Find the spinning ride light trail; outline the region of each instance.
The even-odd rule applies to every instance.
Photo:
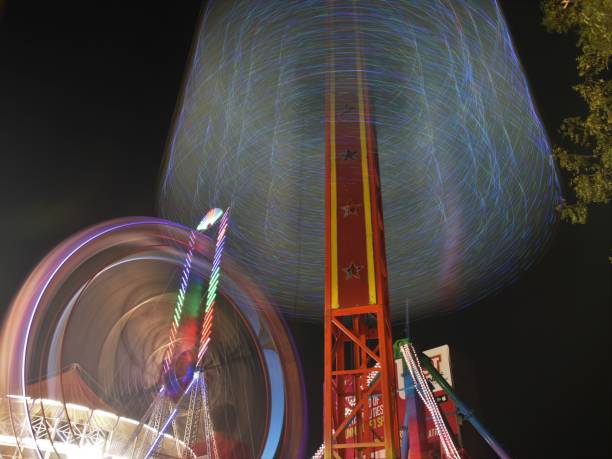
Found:
[[[40,422],[43,415],[67,428],[69,422],[76,433],[85,425],[89,433],[104,432],[106,440],[95,445],[95,454],[143,458],[167,416],[160,418],[157,428],[143,420],[159,394],[160,378],[170,325],[189,242],[190,228],[163,219],[133,217],[105,222],[81,231],[62,242],[39,263],[16,294],[0,333],[0,367],[15,369],[0,374],[0,417],[11,424],[0,423],[0,437],[21,450],[25,448],[29,456],[56,451],[76,451],[93,458],[94,450],[80,450],[81,437],[51,437]],[[213,336],[200,369],[206,374],[206,392],[199,399],[210,400],[211,409],[240,401],[240,414],[234,436],[247,447],[250,457],[301,457],[305,441],[304,388],[295,348],[280,317],[258,285],[225,253],[223,257],[222,280],[217,289]],[[215,250],[215,240],[197,235],[191,266],[192,291],[209,278]],[[191,397],[185,397],[175,423],[170,422],[169,432],[162,436],[156,455],[181,455],[186,448],[183,434]],[[213,431],[200,409],[200,422],[192,431],[196,436],[194,451],[212,451],[203,433]],[[73,379],[76,373],[64,374],[67,367],[81,367],[88,377],[78,383]],[[184,313],[190,312],[192,294],[187,294]],[[167,402],[177,399],[167,392]]]
[[[171,362],[173,355],[174,345],[182,313],[187,287],[191,269],[191,264],[195,240],[195,231],[192,230],[189,237],[189,246],[183,267],[183,270],[181,276],[181,282],[177,299],[174,311],[172,318],[172,322],[168,345],[163,363],[164,372],[168,372],[170,369]]]
[[[164,383],[161,388],[151,416],[154,424],[158,424],[163,416],[167,416],[159,429],[155,438],[144,457],[148,459],[154,454],[164,433],[174,420],[185,397],[189,397],[189,406],[187,410],[187,421],[185,426],[184,441],[190,447],[195,439],[194,425],[199,422],[200,410],[204,416],[206,429],[205,438],[211,459],[218,457],[209,412],[204,373],[199,368],[209,344],[213,325],[215,301],[221,273],[221,264],[229,218],[229,208],[224,211],[216,207],[207,212],[195,229],[190,232],[189,243],[181,277],[181,283],[174,312],[169,344],[164,361],[162,379]],[[198,313],[201,317],[200,338],[194,351],[196,356],[193,371],[186,370],[186,376],[189,381],[184,390],[178,383],[176,388],[171,388],[166,385],[185,378],[184,374],[178,376],[176,368],[171,368],[183,354],[174,355],[174,342],[182,319],[188,321],[190,317],[184,318],[182,313],[190,275],[192,259],[196,240],[196,231],[204,232],[213,226],[220,218],[211,273],[203,310]],[[169,414],[165,414],[169,402],[166,398],[168,388],[181,396],[171,406]],[[187,321],[186,331],[194,331]]]
[[[283,311],[301,318],[318,319],[325,301],[324,445],[326,458],[349,449],[385,449],[387,457],[393,457],[398,444],[393,406],[390,319],[401,319],[409,301],[412,319],[454,310],[470,304],[515,280],[531,263],[549,239],[560,192],[548,143],[533,106],[501,12],[495,0],[315,0],[306,2],[214,0],[207,5],[169,146],[160,197],[161,212],[173,219],[188,222],[197,206],[233,203],[232,251],[248,267],[255,261],[260,283]],[[384,435],[375,435],[368,426],[368,397],[378,389],[384,408]],[[373,371],[380,375],[366,391],[364,380]],[[356,415],[357,439],[345,428]]]
[[[222,215],[219,227],[215,249],[213,264],[206,297],[200,343],[196,362],[200,363],[206,352],[209,343],[212,330],[212,326],[214,315],[214,308],[221,272],[221,261],[229,219],[229,208]]]
[[[184,302],[187,292],[187,288],[191,271],[191,267],[196,238],[196,231],[204,232],[211,228],[224,213],[221,209],[213,208],[207,212],[197,226],[195,230],[191,230],[189,237],[189,242],[181,276],[181,282],[173,315],[168,347],[165,353],[163,364],[164,373],[169,371],[173,356],[173,352],[178,330],[182,315]],[[227,217],[225,217],[225,227],[227,226]],[[217,272],[219,269],[219,262],[217,262]],[[209,329],[212,324],[212,317],[211,319]],[[207,303],[206,312],[209,309]],[[215,253],[215,255],[218,249],[218,244]],[[224,228],[223,234],[226,233]]]
[[[408,301],[414,319],[467,306],[516,280],[540,255],[551,236],[560,189],[548,142],[537,114],[501,10],[495,0],[359,0],[355,3],[362,21],[362,71],[370,99],[372,129],[376,131],[388,258],[390,307],[393,321],[401,320]],[[284,1],[210,0],[201,24],[169,145],[160,190],[161,214],[179,222],[193,222],[202,207],[232,205],[231,246],[228,253],[250,267],[256,259],[258,282],[278,307],[290,315],[313,320],[322,318],[324,270],[324,236],[325,68],[332,45],[353,52],[355,44],[350,35],[339,35],[332,44],[327,35],[328,21],[350,14],[353,0],[335,0],[339,13],[330,13],[328,0]],[[339,117],[351,116],[343,105],[339,107]]]

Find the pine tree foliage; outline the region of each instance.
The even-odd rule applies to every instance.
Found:
[[[612,0],[542,0],[541,4],[544,14],[543,24],[549,31],[559,33],[576,32],[578,40],[579,55],[577,59],[577,70],[581,80],[574,88],[587,105],[587,113],[585,117],[576,116],[565,119],[562,124],[560,130],[566,142],[564,146],[555,146],[553,152],[561,168],[569,172],[570,183],[575,195],[571,202],[565,201],[560,209],[562,218],[574,223],[586,223],[589,205],[609,203],[612,195],[612,84],[609,65],[612,52]]]

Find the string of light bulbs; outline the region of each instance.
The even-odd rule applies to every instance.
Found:
[[[200,363],[207,350],[211,337],[216,297],[221,274],[221,264],[223,252],[225,244],[229,220],[230,209],[228,207],[223,214],[220,221],[216,242],[213,263],[211,269],[211,274],[205,300],[203,322],[197,358],[197,362]]]
[[[447,428],[435,398],[429,386],[427,379],[424,374],[414,347],[410,344],[405,343],[400,346],[401,353],[408,368],[418,394],[426,407],[432,418],[446,457],[452,459],[462,459]]]

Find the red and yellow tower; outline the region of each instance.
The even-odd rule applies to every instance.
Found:
[[[324,403],[324,458],[369,457],[373,451],[383,451],[387,459],[398,457],[398,423],[395,407],[396,383],[388,300],[388,288],[381,195],[375,131],[361,54],[357,13],[354,7],[349,11],[337,11],[330,1],[330,54],[328,63],[326,99],[326,243]]]

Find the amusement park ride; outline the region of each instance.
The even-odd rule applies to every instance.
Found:
[[[326,247],[324,369],[323,445],[315,457],[344,458],[400,457],[400,430],[396,402],[397,390],[388,296],[388,278],[376,136],[360,50],[360,33],[357,14],[333,22],[330,26],[330,46],[326,90]],[[440,455],[453,459],[461,457],[448,430],[422,369],[422,363],[460,407],[467,420],[471,415],[425,356],[420,359],[410,341],[399,341],[395,347],[410,372],[405,375],[405,390],[419,393],[419,399],[406,397],[407,425],[403,425],[401,456],[416,459],[428,457],[423,439],[425,426],[421,413],[425,407],[432,418],[440,444]],[[501,458],[509,457],[473,417],[472,422]],[[352,37],[356,45],[352,51],[334,49],[335,36]],[[377,407],[382,404],[382,414],[375,415]]]
[[[142,457],[146,459],[159,456],[156,452],[167,429],[171,426],[173,438],[181,438],[185,447],[182,453],[183,458],[193,457],[197,442],[210,458],[220,458],[215,442],[209,409],[206,382],[202,368],[203,359],[210,343],[215,309],[215,303],[221,272],[221,262],[229,219],[229,209],[223,210],[214,208],[207,212],[196,228],[190,232],[189,243],[181,275],[181,282],[173,315],[169,338],[162,365],[161,386],[148,411],[141,421],[140,426],[151,426],[153,430],[139,429],[134,432],[133,440],[127,443],[134,451],[124,451],[134,457]],[[196,307],[186,311],[185,304],[196,241],[197,232],[205,232],[217,223],[218,227],[214,255],[208,287],[204,298],[196,303]],[[176,422],[179,416],[185,419],[180,425]]]
[[[388,294],[388,279],[376,134],[359,43],[361,39],[356,15],[347,15],[345,19],[336,19],[329,26],[330,53],[327,64],[325,104],[325,158],[326,174],[325,235],[324,373],[323,444],[314,457],[335,458],[373,458],[377,457],[421,459],[432,455],[425,441],[425,416],[429,417],[435,429],[440,457],[456,459],[463,457],[433,394],[423,368],[443,389],[466,420],[470,421],[501,458],[509,457],[453,392],[451,388],[425,355],[417,353],[409,340],[398,341],[393,347]],[[216,449],[206,392],[206,383],[201,363],[210,339],[214,313],[214,300],[219,280],[221,259],[228,223],[229,210],[212,209],[204,218],[196,231],[206,231],[220,219],[212,273],[202,312],[190,318],[183,309],[195,241],[195,229],[191,234],[163,368],[161,389],[142,423],[153,427],[154,440],[143,438],[137,457],[154,458],[162,435],[172,426],[174,437],[182,439],[186,446],[184,457],[193,449],[195,441],[204,442],[208,457],[221,457]],[[404,380],[405,402],[403,419],[399,419],[397,407],[397,365]],[[350,37],[355,41],[354,51],[334,50],[335,36]],[[181,410],[186,420],[181,433],[175,418]],[[183,344],[175,350],[174,343],[179,335]],[[192,338],[199,332],[199,341]]]
[[[395,402],[395,377],[388,300],[383,221],[375,137],[364,79],[359,55],[344,55],[340,62],[332,46],[327,80],[326,103],[326,279],[325,287],[324,440],[326,458],[337,456],[339,451],[354,450],[369,456],[371,452],[383,448],[387,457],[396,457],[399,441]],[[382,435],[376,435],[370,425],[372,404],[368,403],[374,393],[380,394],[384,408]],[[332,44],[335,34],[353,34],[355,40],[359,40],[357,25],[348,20],[344,23],[336,23],[330,32]],[[346,429],[354,418],[356,429],[351,441],[347,440]],[[350,396],[352,403],[346,403]]]
[[[182,248],[176,266],[183,262],[178,291],[161,365],[161,371],[154,367],[154,397],[145,413],[122,445],[119,457],[143,458],[168,457],[167,450],[174,450],[173,457],[192,458],[223,459],[224,455],[216,441],[215,428],[208,391],[207,374],[204,362],[212,338],[215,321],[215,304],[222,268],[222,258],[230,226],[230,206],[232,210],[233,234],[238,234],[226,261],[236,253],[236,260],[247,263],[257,256],[280,247],[278,251],[260,261],[261,277],[269,276],[279,292],[286,294],[288,282],[283,283],[278,279],[280,270],[288,272],[292,277],[295,266],[292,260],[286,261],[283,257],[300,259],[304,255],[317,259],[305,258],[308,271],[302,272],[306,287],[295,287],[295,304],[300,303],[299,292],[313,291],[324,282],[324,305],[319,297],[316,301],[317,315],[323,306],[324,344],[323,408],[323,444],[313,457],[328,459],[384,458],[389,459],[403,458],[416,459],[445,458],[458,459],[466,456],[457,440],[457,426],[450,422],[438,398],[442,392],[455,411],[473,426],[501,459],[510,457],[455,394],[451,386],[426,355],[416,351],[412,342],[407,339],[393,342],[391,323],[391,311],[398,312],[397,306],[390,302],[389,291],[394,292],[387,265],[381,179],[378,157],[379,139],[382,150],[385,143],[383,129],[391,130],[387,137],[400,137],[396,131],[395,107],[405,107],[398,101],[396,106],[386,100],[393,94],[406,92],[406,111],[410,113],[413,108],[410,94],[416,94],[406,91],[407,81],[395,75],[404,70],[403,64],[388,71],[394,75],[386,80],[376,73],[385,61],[376,60],[383,46],[370,48],[369,63],[366,57],[366,30],[370,39],[378,37],[383,43],[384,32],[393,35],[395,45],[406,37],[396,37],[395,26],[399,19],[382,31],[375,30],[378,11],[368,10],[373,2],[364,2],[358,6],[356,1],[327,0],[320,2],[278,2],[279,10],[272,10],[273,2],[255,2],[266,14],[252,16],[278,19],[275,27],[282,27],[283,39],[278,56],[283,56],[286,32],[287,41],[299,58],[288,59],[288,68],[295,64],[296,76],[288,73],[272,109],[268,104],[261,110],[257,103],[261,97],[258,90],[267,90],[267,72],[281,80],[281,58],[273,55],[271,43],[277,45],[279,33],[272,27],[261,27],[261,23],[245,23],[231,40],[225,24],[210,27],[210,35],[223,45],[224,51],[218,55],[211,51],[211,64],[205,69],[197,67],[199,56],[194,59],[193,77],[187,89],[192,99],[178,118],[175,137],[171,143],[176,146],[175,163],[167,162],[168,176],[163,190],[179,189],[178,199],[168,199],[168,205],[179,216],[170,220],[195,220],[194,215],[184,216],[200,205],[215,205],[226,209],[212,208],[190,232],[184,260]],[[275,236],[289,240],[296,234],[305,233],[301,215],[298,224],[285,224],[292,229],[285,234],[275,229],[276,216],[260,211],[269,203],[263,198],[251,203],[252,194],[256,194],[260,183],[270,195],[280,190],[279,195],[291,188],[299,188],[296,194],[305,194],[303,184],[324,192],[316,195],[317,202],[311,199],[305,208],[323,210],[323,194],[325,198],[324,211],[316,215],[316,222],[321,223],[324,215],[325,225],[318,243],[316,234],[312,237],[317,247],[322,248],[324,235],[324,251],[312,250],[312,244],[306,249],[287,243],[288,249]],[[197,259],[199,233],[205,233],[216,228],[216,241],[208,285],[205,291],[192,288],[192,267]],[[486,201],[487,194],[504,187],[500,180],[507,175],[497,161],[490,160],[490,169],[483,167],[485,178],[473,177],[476,199],[482,209],[491,204]],[[305,129],[294,139],[288,133],[277,142],[283,147],[285,141],[289,146],[280,166],[265,155],[265,151],[269,150],[276,154],[276,143],[270,148],[267,142],[270,132],[283,131],[282,126],[303,129],[302,122],[314,131]],[[314,44],[306,53],[299,38],[294,40],[293,29],[296,21],[291,12],[305,9],[304,17],[308,20],[313,16]],[[278,405],[278,411],[268,413],[284,436],[292,435],[287,420],[292,414],[286,397]],[[414,17],[414,30],[418,30],[431,15],[431,3],[425,2],[416,7],[410,2],[405,2],[406,16],[411,19],[417,10],[423,17]],[[444,240],[442,251],[440,241],[429,241],[431,252],[444,252],[452,259],[457,257],[457,238],[454,234]],[[409,126],[393,147],[412,156],[413,151],[405,147],[417,136]],[[291,200],[275,195],[279,216],[289,219],[294,217]],[[438,170],[437,179],[441,182],[453,172],[454,161],[465,163],[470,161],[456,159],[455,151],[445,151],[449,162],[443,174]],[[239,6],[226,16],[216,13],[234,23],[238,22],[233,14],[251,15],[252,4],[240,1]],[[305,101],[307,106],[315,101],[317,105],[305,122],[293,106]],[[471,137],[484,137],[479,129],[475,135],[465,133],[467,121],[462,119],[457,130],[468,138],[466,150],[472,149]],[[317,148],[302,148],[302,132],[308,132],[308,139],[319,134]],[[414,283],[431,277],[441,269],[436,259]],[[323,157],[325,177],[322,181],[322,169],[314,167],[302,176],[302,161],[318,162],[320,168]],[[479,104],[486,94],[471,79],[463,84],[478,93],[474,97]],[[387,218],[387,238],[392,232],[393,225],[402,226],[406,220]],[[497,146],[493,142],[475,146],[490,154],[495,154]],[[496,222],[487,229],[489,238],[499,237],[497,218],[491,218]],[[268,182],[277,173],[289,179],[268,188]],[[203,98],[207,109],[214,113],[206,120],[196,97]],[[450,15],[453,27],[458,27],[462,41],[464,36],[458,16]],[[415,193],[411,183],[393,195],[398,201],[397,195]],[[483,276],[482,272],[497,260],[493,259],[482,265],[473,277]],[[495,121],[503,125],[504,138],[508,137],[505,120],[495,112]],[[207,34],[202,34],[197,49],[209,47]],[[461,106],[466,119],[477,104]],[[300,58],[310,66],[311,73],[303,76]],[[534,208],[526,197],[530,193],[524,193],[521,203],[530,209]],[[279,451],[260,453],[266,459],[279,456]],[[196,166],[178,155],[183,148],[190,160],[198,162]],[[258,241],[263,250],[248,252],[245,247],[255,246]],[[440,37],[437,23],[433,27],[436,39],[442,41],[448,37]],[[449,58],[442,50],[435,58],[445,62]],[[210,84],[213,78],[232,80],[232,84],[223,81],[218,84]],[[198,188],[194,193],[183,192],[183,185]],[[316,263],[324,257],[325,276]],[[271,41],[256,42],[256,36],[260,33]],[[473,227],[466,223],[464,234],[471,236]],[[468,121],[481,128],[481,119],[477,117]],[[392,150],[389,156],[398,155],[396,159],[411,164],[396,152]],[[301,384],[299,374],[286,383]],[[481,67],[486,69],[487,81],[493,85],[487,64]],[[458,143],[451,130],[448,145]],[[437,84],[443,85],[445,95],[447,81],[441,77]],[[269,67],[259,66],[256,57],[266,63],[271,62]],[[395,239],[394,251],[406,238]],[[431,431],[436,439],[433,446],[427,437]],[[515,217],[515,213],[510,211],[503,216],[508,220]],[[453,61],[451,65],[454,79],[458,63]],[[384,84],[396,83],[399,88],[383,88]],[[476,175],[475,170],[467,168],[462,174]],[[429,229],[433,228],[435,218],[428,216]],[[461,195],[450,186],[447,195]],[[302,213],[302,195],[295,198]],[[286,165],[291,162],[301,163],[293,170]],[[262,73],[255,78],[251,68],[257,68]],[[291,108],[277,109],[285,100]],[[388,124],[378,123],[386,112]],[[381,161],[382,175],[386,177],[385,161]],[[253,183],[240,182],[247,174]],[[515,169],[516,159],[513,154],[510,168]],[[541,176],[536,174],[535,180],[540,184],[544,183]],[[307,3],[317,3],[312,10],[307,10]],[[511,209],[514,201],[510,199],[504,206]],[[261,214],[266,214],[265,225],[261,225]],[[402,208],[402,215],[411,215],[407,208]],[[320,179],[319,185],[311,185],[309,181]],[[437,384],[438,389],[432,391],[431,380]],[[409,124],[413,120],[407,116],[402,122]],[[314,308],[313,304],[305,301],[305,308]],[[506,52],[512,48],[491,47]],[[418,250],[418,240],[409,249]],[[460,101],[465,95],[456,88]],[[469,67],[469,75],[480,68]],[[209,86],[198,86],[198,78]],[[478,189],[481,180],[484,184],[485,191]],[[475,34],[480,48],[480,31]],[[426,182],[432,178],[425,176],[418,179]],[[451,260],[446,268],[449,273],[453,265]],[[276,271],[267,268],[277,262]],[[214,190],[214,196],[206,195],[207,190]],[[232,184],[223,189],[221,181]],[[506,90],[514,97],[513,86]],[[454,201],[449,200],[448,206],[452,211]],[[525,240],[527,231],[518,231]],[[440,95],[438,105],[447,100]],[[523,192],[522,182],[518,181],[517,187]],[[463,175],[457,174],[461,182],[466,182]],[[245,62],[245,68],[251,66],[247,72],[240,67]],[[543,150],[544,141],[535,147]],[[229,268],[226,272],[227,280],[232,272]],[[531,137],[520,131],[521,138]],[[451,221],[449,233],[455,232]],[[468,8],[468,16],[472,19],[472,10]],[[416,48],[416,37],[410,37]],[[274,57],[266,60],[268,51]],[[313,269],[318,269],[317,275],[311,275]],[[162,325],[165,331],[167,325],[165,318]],[[405,252],[396,258],[405,259]],[[430,286],[438,284],[425,284],[424,291]],[[436,40],[431,41],[438,52]],[[436,119],[428,121],[431,128]],[[208,354],[209,358],[215,351],[214,347]],[[218,308],[217,320],[223,309]],[[258,231],[267,232],[263,238]],[[461,209],[455,212],[462,218]],[[232,75],[228,69],[234,69],[236,73]],[[292,149],[292,141],[299,146]],[[243,81],[238,77],[248,74]],[[249,100],[252,104],[248,107],[244,106]],[[282,113],[287,119],[282,119],[278,113]],[[378,135],[376,126],[382,126]],[[247,196],[237,197],[243,191]],[[279,310],[285,306],[279,301]],[[499,30],[494,29],[496,40]],[[206,137],[210,131],[212,141]],[[364,25],[366,18],[372,22]],[[448,122],[441,129],[448,129]],[[440,302],[440,295],[433,302]],[[540,132],[536,122],[536,134]],[[252,130],[258,130],[251,138]],[[440,196],[432,192],[436,200]],[[23,393],[25,398],[25,375]],[[249,52],[240,53],[249,47]],[[280,120],[271,120],[278,115]],[[390,266],[394,266],[390,255]],[[278,379],[284,381],[279,372]],[[256,94],[250,99],[251,91]],[[457,149],[465,148],[462,143]],[[196,149],[203,157],[195,154]],[[235,56],[241,56],[234,63]],[[201,272],[198,281],[203,279]],[[233,170],[235,165],[240,171]],[[299,256],[291,257],[296,252]]]
[[[470,421],[501,458],[509,457],[461,402],[427,357],[416,352],[410,341],[396,342],[394,355],[388,299],[388,277],[385,253],[384,230],[374,114],[371,106],[359,51],[360,34],[356,16],[347,15],[347,19],[334,21],[329,30],[330,48],[325,94],[326,134],[325,162],[326,166],[326,211],[325,265],[323,445],[314,457],[335,458],[371,458],[375,457],[420,459],[430,457],[431,451],[425,443],[425,415],[430,418],[438,438],[439,456],[455,459],[462,458],[422,368],[442,387],[466,420]],[[206,383],[201,363],[210,339],[214,313],[214,300],[219,280],[221,259],[228,223],[229,210],[212,209],[191,234],[163,367],[161,389],[142,423],[153,427],[154,439],[143,438],[137,457],[154,458],[162,435],[172,426],[174,437],[180,438],[186,446],[185,458],[196,442],[204,442],[208,457],[221,457],[216,450],[206,391]],[[195,241],[195,231],[206,231],[220,219],[210,282],[201,313],[190,316],[183,309]],[[399,419],[397,407],[397,365],[404,380],[405,402],[403,419]],[[355,39],[355,52],[336,52],[333,45],[336,35]],[[181,410],[186,420],[181,428],[177,425],[176,417]],[[174,343],[180,335],[183,344],[175,349]]]
[[[400,457],[400,423],[396,405],[397,381],[390,321],[387,270],[380,179],[372,108],[370,104],[360,50],[360,34],[357,14],[331,23],[326,95],[326,167],[325,316],[325,351],[323,419],[323,445],[314,457],[335,458]],[[416,391],[420,397],[406,397],[401,456],[416,459],[427,457],[424,441],[424,407],[433,421],[440,444],[441,457],[461,458],[420,365],[425,366],[432,377],[439,382],[463,414],[476,428],[501,458],[509,457],[459,400],[426,356],[417,354],[409,340],[396,342],[396,350],[408,370],[404,376],[406,394]],[[355,43],[354,52],[335,49],[335,36],[352,36]],[[382,415],[375,418],[372,411],[377,403],[382,405]]]

